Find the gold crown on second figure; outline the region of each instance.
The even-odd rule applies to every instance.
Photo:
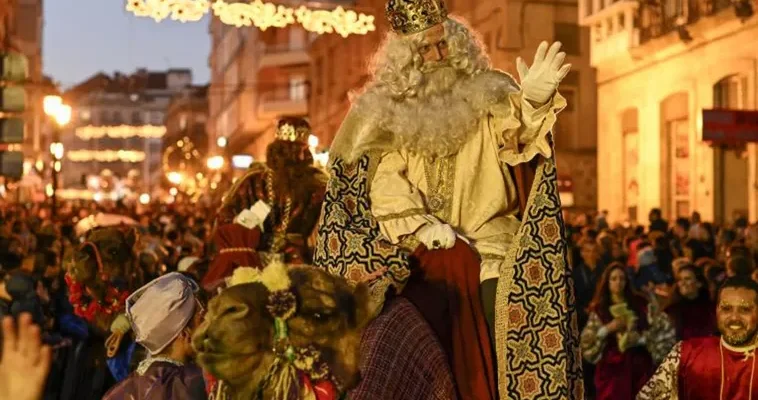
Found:
[[[417,33],[425,30],[442,23],[447,19],[447,11],[443,0],[389,0],[386,6],[386,16],[394,32],[405,35]]]
[[[308,128],[303,126],[296,128],[292,124],[285,123],[279,127],[276,133],[276,139],[278,140],[294,142],[307,144],[311,132]]]

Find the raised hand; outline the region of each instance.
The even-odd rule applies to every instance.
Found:
[[[0,361],[0,400],[41,400],[51,362],[51,347],[41,345],[40,328],[32,324],[32,318],[30,314],[24,313],[18,318],[18,332],[16,332],[14,321],[9,316],[2,320],[3,342],[3,352]]]
[[[561,47],[561,42],[555,42],[548,48],[548,43],[543,41],[539,46],[537,50],[531,67],[528,67],[524,61],[520,57],[516,59],[517,68],[522,88],[522,94],[525,99],[540,105],[546,103],[553,95],[559,84],[568,73],[572,64],[563,64],[566,54],[559,51]]]

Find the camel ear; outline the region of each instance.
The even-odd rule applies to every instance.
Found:
[[[361,328],[367,326],[381,311],[383,304],[383,299],[377,299],[373,296],[368,284],[366,283],[360,283],[355,287],[354,296],[356,304],[356,325]]]

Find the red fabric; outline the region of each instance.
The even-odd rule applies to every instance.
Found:
[[[263,266],[256,250],[260,242],[261,234],[260,228],[248,229],[241,225],[232,223],[219,226],[214,234],[213,240],[216,247],[217,253],[214,257],[207,273],[203,278],[202,285],[206,290],[211,290],[226,278],[232,275],[235,268],[240,266],[257,267]],[[251,250],[246,252],[245,248]]]
[[[715,399],[744,400],[749,400],[751,370],[756,362],[755,357],[745,360],[744,354],[732,352],[726,349],[723,350],[723,358],[725,371],[723,375],[725,379],[723,393],[719,393],[721,389],[721,372],[720,337],[709,337],[689,340],[682,342],[679,370],[679,400],[711,400]],[[753,390],[758,396],[758,372],[753,378]]]
[[[702,292],[700,296],[694,300],[682,299],[668,307],[666,311],[675,326],[678,339],[685,340],[703,337],[713,336],[717,335],[716,306],[710,298],[707,290]]]
[[[614,333],[607,338],[606,347],[602,357],[596,366],[594,381],[596,388],[596,400],[633,400],[652,375],[653,371],[653,365],[652,358],[644,347],[635,347],[623,353],[619,351]]]
[[[428,250],[423,244],[413,253],[413,259],[418,262],[417,276],[411,279],[403,293],[419,310],[437,335],[451,363],[460,398],[481,400],[496,399],[495,373],[493,359],[493,351],[479,293],[480,284],[479,279],[480,263],[477,254],[464,242],[459,239],[451,250]]]

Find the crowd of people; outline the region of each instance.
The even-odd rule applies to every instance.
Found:
[[[734,370],[747,380],[708,379],[720,383],[719,396],[751,395],[758,306],[758,285],[754,283],[758,230],[742,219],[721,227],[703,222],[697,213],[669,224],[657,209],[651,212],[649,226],[610,226],[606,213],[562,219],[550,130],[567,102],[556,89],[570,70],[559,42],[539,45],[532,64],[517,60],[518,81],[493,67],[479,38],[462,20],[448,17],[443,1],[388,1],[386,11],[391,31],[371,63],[371,79],[356,97],[332,144],[327,172],[314,165],[307,138],[313,133],[305,118],[280,118],[264,162],[255,162],[213,206],[181,201],[168,205],[69,202],[58,206],[0,203],[0,316],[18,317],[19,333],[4,321],[0,400],[23,399],[9,392],[49,372],[35,400],[257,399],[362,400],[581,398],[604,400],[659,399],[662,393],[686,390],[692,367],[721,357],[721,369],[710,369],[703,377]],[[701,341],[708,353],[694,355]],[[13,373],[19,356],[27,361]]]
[[[717,309],[719,290],[727,278],[740,277],[750,280],[756,277],[756,239],[757,227],[741,217],[730,224],[720,226],[702,221],[697,211],[689,218],[678,218],[672,224],[662,218],[660,209],[650,211],[648,226],[608,226],[604,212],[591,219],[587,215],[578,216],[569,227],[572,249],[572,267],[584,365],[585,384],[589,397],[599,399],[633,399],[652,376],[654,372],[678,341],[719,336]]]

